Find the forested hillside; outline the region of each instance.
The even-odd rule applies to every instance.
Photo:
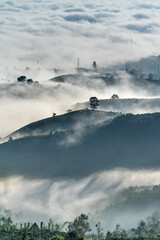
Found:
[[[135,115],[129,114],[118,117],[109,123],[82,128],[74,131],[58,132],[44,136],[30,137],[7,142],[0,145],[1,157],[1,173],[4,177],[5,173],[10,175],[18,174],[33,177],[69,177],[80,178],[96,172],[117,168],[141,169],[156,168],[160,165],[159,160],[160,150],[159,146],[160,138],[160,116],[159,112],[154,114],[149,114]],[[4,169],[4,162],[5,164],[5,172]]]
[[[88,215],[82,214],[74,219],[70,222],[65,222],[61,224],[58,223],[52,219],[49,220],[47,224],[42,221],[39,223],[34,222],[34,223],[29,222],[23,223],[18,223],[14,221],[8,214],[1,215],[0,220],[0,239],[3,240],[38,240],[42,239],[45,240],[83,240],[88,239],[93,240],[91,239],[100,240],[119,240],[117,239],[125,240],[123,239],[130,240],[142,240],[160,239],[160,212],[155,212],[150,216],[148,216],[146,220],[141,220],[137,226],[133,228],[129,229],[123,229],[119,223],[117,223],[113,231],[108,230],[106,233],[103,229],[103,224],[100,222],[96,222],[94,228],[94,232],[90,226]],[[3,211],[6,213],[7,211]]]

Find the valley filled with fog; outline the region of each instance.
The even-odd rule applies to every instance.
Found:
[[[159,40],[160,26],[158,21],[160,5],[157,1],[129,1],[121,0],[110,2],[102,0],[94,3],[90,0],[82,1],[50,1],[21,1],[2,1],[0,8],[0,144],[0,209],[9,209],[14,213],[22,212],[22,221],[46,221],[51,218],[58,222],[69,221],[82,213],[89,214],[92,223],[100,221],[112,230],[119,221],[125,229],[136,225],[139,220],[160,209],[158,203],[160,196],[155,194],[154,200],[150,198],[136,209],[136,202],[138,198],[144,201],[146,191],[154,195],[154,186],[160,184],[159,144],[160,140],[160,71]],[[89,99],[96,96],[98,103],[94,108]],[[128,220],[132,214],[132,220]],[[137,193],[136,198],[132,198]]]

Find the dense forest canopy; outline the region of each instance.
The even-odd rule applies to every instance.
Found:
[[[66,222],[62,224],[57,223],[51,218],[48,223],[41,222],[39,223],[34,222],[34,223],[29,222],[25,223],[18,223],[13,220],[10,215],[8,210],[5,210],[0,217],[0,240],[34,240],[83,240],[87,239],[104,240],[111,240],[122,239],[120,240],[127,239],[125,240],[134,239],[149,239],[147,240],[156,239],[160,239],[160,212],[155,212],[144,220],[140,220],[137,226],[133,228],[128,230],[122,229],[119,223],[116,224],[114,231],[109,231],[109,230],[105,233],[102,226],[101,222],[96,223],[95,227],[96,231],[93,232],[90,226],[89,219],[88,215],[82,214],[74,219],[72,222]]]

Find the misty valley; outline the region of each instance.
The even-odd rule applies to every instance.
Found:
[[[160,57],[159,38],[160,34],[159,13],[160,5],[159,1],[143,0],[128,1],[124,0],[109,1],[103,0],[92,1],[88,0],[34,0],[2,0],[0,4],[0,240],[118,240],[147,240],[160,239]]]
[[[88,95],[88,100],[80,103],[72,98],[67,105],[65,110],[59,110],[61,114],[51,111],[50,116],[36,121],[33,120],[24,126],[19,121],[10,125],[13,130],[3,129],[0,146],[1,204],[2,213],[1,222],[2,239],[7,236],[11,239],[103,239],[158,238],[160,222],[159,212],[160,190],[159,185],[160,127],[160,99],[157,95],[159,90],[159,80],[147,79],[136,76],[122,65],[117,67],[116,73],[111,69],[104,69],[98,68],[94,69],[75,69],[76,74],[60,75],[45,82],[35,82],[31,79],[27,80],[25,74],[19,77],[11,83],[1,83],[1,99],[7,98],[8,103],[15,105],[21,101],[25,106],[26,114],[32,115],[32,105],[35,101],[49,101],[54,102],[58,95],[62,97],[67,88],[70,94],[77,87],[79,92],[86,90],[90,93],[89,89],[100,91],[100,86],[108,91],[109,98],[100,99],[94,95]],[[124,98],[120,97],[120,92],[126,84],[126,80],[128,85],[128,91],[134,92],[138,90],[146,93],[146,97],[134,97]],[[85,212],[86,219],[93,233],[85,232],[83,220],[70,228],[71,220],[77,221],[75,217]],[[47,222],[49,218],[53,219],[52,228]],[[18,220],[15,212],[23,212]],[[13,110],[20,115],[21,108]],[[5,215],[7,208],[10,215]],[[15,129],[18,122],[19,128]],[[19,116],[23,120],[24,116]]]

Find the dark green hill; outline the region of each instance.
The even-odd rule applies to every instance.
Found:
[[[152,205],[152,207],[159,206],[159,210],[160,208],[159,204],[160,200],[160,185],[156,185],[158,186],[139,187],[132,187],[124,189],[117,193],[114,197],[112,202],[111,207],[115,209],[122,209],[120,210],[125,211],[128,209],[132,209],[136,207],[138,211],[138,209],[143,209]]]
[[[143,218],[144,219],[156,211],[160,211],[160,204],[159,206],[160,198],[160,185],[155,185],[157,186],[150,186],[132,187],[126,188],[122,190],[110,197],[110,202],[104,210],[96,214],[100,214],[107,225],[108,226],[112,226],[119,222],[123,225],[128,227],[129,228],[130,228],[137,224],[138,221]]]
[[[13,141],[0,145],[0,172],[1,176],[6,175],[24,175],[30,177],[46,177],[51,178],[58,177],[81,178],[97,172],[115,168],[127,168],[131,169],[158,168],[160,167],[160,113],[153,114],[133,115],[131,114],[123,115],[114,119],[109,124],[83,128],[74,131],[58,132],[52,135],[32,137],[25,138]]]
[[[35,135],[49,134],[50,132],[61,131],[69,130],[74,129],[78,129],[84,127],[88,125],[96,124],[107,120],[112,119],[122,114],[118,113],[112,112],[96,111],[95,111],[87,109],[88,110],[82,110],[78,111],[70,112],[66,114],[56,116],[48,118],[38,121],[32,123],[26,126],[25,126],[11,134],[10,136],[15,137],[13,138]]]

